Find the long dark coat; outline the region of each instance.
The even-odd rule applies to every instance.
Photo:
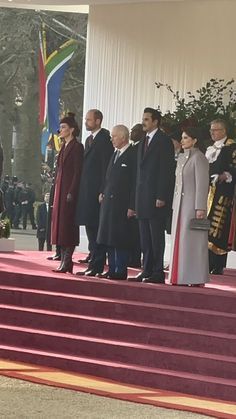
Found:
[[[170,138],[165,133],[158,129],[145,153],[144,152],[144,141],[140,141],[138,146],[137,169],[136,202],[136,211],[138,219],[150,219],[156,216],[158,210],[156,207],[156,201],[157,199],[165,201],[166,203],[165,209],[170,211],[172,201],[174,186],[175,172],[174,148]]]
[[[80,188],[78,197],[76,213],[76,221],[77,225],[97,226],[99,221],[99,211],[100,207],[98,198],[103,186],[107,168],[110,159],[114,151],[113,145],[112,145],[109,132],[105,129],[101,129],[95,137],[91,146],[89,146],[89,141],[87,138],[85,145],[84,163],[81,178]]]
[[[83,145],[74,140],[72,140],[67,146],[63,145],[58,157],[57,166],[57,172],[55,182],[55,190],[52,213],[52,217],[51,240],[52,244],[64,246],[73,246],[79,244],[79,230],[75,223],[76,199],[78,193],[83,161]],[[67,203],[67,195],[72,194],[72,201]]]
[[[107,171],[104,190],[104,197],[101,205],[99,227],[97,241],[100,243],[120,249],[125,249],[131,247],[131,232],[127,213],[128,209],[134,209],[135,199],[136,162],[136,154],[134,151],[132,146],[129,146],[122,154],[114,164],[114,159],[116,152],[111,159]]]

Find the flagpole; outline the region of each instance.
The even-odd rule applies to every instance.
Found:
[[[43,21],[42,26],[42,42],[43,52],[44,64],[46,63],[47,57],[47,49],[46,38],[46,34],[45,25]]]

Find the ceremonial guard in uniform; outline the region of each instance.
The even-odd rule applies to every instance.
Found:
[[[211,222],[208,241],[209,257],[209,266],[211,274],[222,274],[223,270],[226,265],[227,253],[229,249],[228,245],[233,205],[234,190],[236,177],[236,143],[232,140],[227,138],[227,134],[225,121],[218,119],[211,122],[210,133],[214,144],[207,149],[206,156],[209,162],[210,170],[210,188],[208,200],[208,217]]]

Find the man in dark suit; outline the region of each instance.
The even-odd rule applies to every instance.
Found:
[[[135,278],[129,278],[132,280],[148,283],[164,283],[165,279],[163,263],[165,244],[165,232],[166,220],[171,207],[174,184],[174,168],[175,164],[174,155],[174,148],[170,138],[160,129],[161,114],[153,108],[145,108],[143,116],[143,129],[146,133],[146,138],[138,145],[137,166],[136,203],[135,209],[139,223],[141,246],[143,254],[143,272]]]
[[[99,194],[101,193],[109,160],[114,150],[111,141],[109,132],[101,126],[103,118],[102,112],[96,109],[91,109],[86,113],[85,123],[86,129],[91,132],[85,143],[85,147],[84,160],[76,213],[76,222],[78,226],[85,226],[89,245],[89,250],[91,257],[87,271],[78,272],[78,275],[94,276],[98,273],[102,273],[105,264],[106,252],[104,246],[96,244],[99,220],[100,203],[99,202]]]
[[[116,125],[112,131],[112,142],[116,150],[110,161],[107,171],[103,190],[99,198],[101,205],[99,227],[98,231],[97,242],[106,246],[108,250],[108,261],[109,269],[107,273],[100,275],[100,277],[111,279],[123,280],[127,279],[127,269],[131,245],[131,240],[130,219],[136,215],[134,210],[135,202],[136,163],[136,157],[133,148],[129,143],[129,131],[127,127],[123,125]]]
[[[47,231],[49,207],[49,198],[50,194],[46,192],[44,199],[45,202],[38,206],[36,214],[37,226],[38,249],[38,250],[43,252],[45,242],[46,240],[47,247],[47,251],[51,251],[52,247],[50,243],[50,240],[48,240],[48,233]]]

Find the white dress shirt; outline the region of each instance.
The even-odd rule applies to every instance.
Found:
[[[214,163],[217,159],[221,151],[224,146],[225,140],[226,142],[227,137],[224,138],[220,140],[216,141],[215,141],[213,145],[208,147],[205,155],[209,162],[210,163]]]

